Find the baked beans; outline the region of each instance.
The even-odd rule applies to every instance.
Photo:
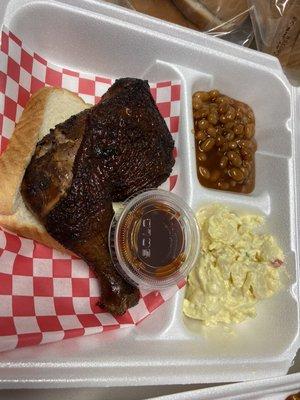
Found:
[[[208,92],[200,91],[195,92],[192,99],[197,159],[197,165],[198,177],[201,184],[207,187],[238,192],[249,193],[253,191],[255,183],[255,153],[257,146],[254,138],[255,130],[255,118],[252,109],[246,104],[222,94],[217,90],[212,90]]]

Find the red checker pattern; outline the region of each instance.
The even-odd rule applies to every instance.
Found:
[[[41,331],[44,332],[57,331],[61,331],[62,329],[62,327],[59,320],[57,316],[38,316],[36,317],[37,319],[38,325]]]
[[[157,105],[160,112],[163,117],[166,118],[170,116],[171,106],[169,102],[164,102],[162,103],[158,103]]]
[[[171,81],[163,81],[165,82],[161,82],[157,83],[157,88],[160,88],[169,87],[173,84],[172,83]]]
[[[26,257],[18,254],[15,258],[13,266],[13,274],[15,275],[32,276],[33,274],[33,265],[32,258]]]
[[[84,315],[79,315],[77,316],[79,321],[81,322],[82,326],[87,327],[95,327],[100,325],[99,319],[94,315],[92,314],[82,314]]]
[[[87,278],[73,278],[72,281],[72,293],[73,297],[86,297],[86,294],[89,293],[89,279]]]
[[[4,103],[4,108],[6,112],[5,117],[11,119],[9,120],[15,121],[16,119],[17,103],[13,100],[8,97],[6,97]]]
[[[90,296],[89,299],[91,311],[95,314],[103,312],[105,312],[105,310],[100,308],[98,302],[99,304],[99,297],[96,297]]]
[[[30,89],[31,93],[34,93],[45,86],[45,82],[43,82],[33,76],[32,75],[31,81],[31,85]]]
[[[165,302],[163,298],[159,292],[155,291],[153,292],[152,292],[143,297],[143,299],[148,310],[151,313],[162,304]]]
[[[9,32],[8,34],[11,40],[13,41],[20,47],[22,46],[22,42],[21,39],[19,39],[16,35],[15,36],[13,32]]]
[[[7,72],[8,76],[10,77],[17,82],[19,82],[20,76],[20,65],[13,60],[12,58],[8,57]]]
[[[0,71],[0,91],[1,93],[5,93],[6,84],[7,80],[7,74],[3,73],[5,72]]]
[[[34,276],[33,279],[33,290],[34,296],[46,296],[46,297],[55,295],[54,294],[53,285],[53,281],[52,277],[48,278],[49,277],[38,277]]]
[[[176,185],[177,180],[177,176],[171,176],[169,182],[170,180],[170,185],[169,190],[172,191]]]
[[[50,86],[62,87],[62,75],[61,71],[57,71],[51,68],[47,68],[46,73],[46,84]]]
[[[55,310],[58,316],[59,315],[74,315],[75,313],[73,301],[73,298],[71,297],[54,297],[54,300]]]
[[[18,100],[18,104],[23,107],[25,107],[25,106],[28,101],[30,97],[30,92],[22,87],[23,86],[19,86]]]
[[[1,37],[1,51],[5,54],[7,55],[9,51],[9,34],[7,33],[3,30]]]
[[[17,348],[21,347],[37,345],[41,343],[43,336],[41,332],[34,332],[36,333],[19,334],[18,337],[18,341]]]
[[[120,325],[120,326],[125,325],[130,325],[134,324],[134,320],[131,315],[129,311],[126,312],[126,313],[120,316],[116,316],[115,318]]]
[[[35,316],[34,297],[32,296],[20,296],[14,295],[12,298],[12,305],[13,315],[16,316]]]
[[[70,329],[65,331],[64,334],[64,339],[72,338],[74,337],[83,336],[85,332],[84,329],[85,328],[73,328],[75,329]]]
[[[93,96],[94,94],[95,96],[95,81],[90,79],[81,78],[79,81],[79,93],[80,93]]]
[[[21,51],[21,57],[20,66],[26,71],[31,74],[32,72],[33,61],[33,57],[22,48]]]
[[[0,274],[0,294],[3,295],[11,295],[12,293],[12,275],[1,273]]]
[[[51,249],[39,243],[35,242],[34,244],[33,257],[36,258],[40,258],[51,259],[53,254],[53,249]]]
[[[179,117],[177,116],[173,116],[175,117],[170,117],[170,131],[171,133],[175,133],[179,131]]]
[[[168,295],[159,292],[143,294],[138,305],[121,316],[113,317],[99,306],[98,288],[95,284],[94,273],[90,269],[87,274],[86,266],[77,257],[59,253],[43,245],[0,229],[0,292],[5,302],[0,315],[0,336],[11,337],[18,347],[40,344],[44,341],[64,339],[92,333],[116,329],[137,323],[151,313],[168,299]],[[0,149],[0,153],[5,150],[12,134],[16,123],[31,94],[47,85],[66,88],[80,95],[85,101],[94,104],[100,100],[102,95],[113,82],[111,78],[92,75],[59,67],[50,63],[44,58],[25,46],[20,39],[4,27],[1,36],[1,56],[3,61],[0,66]],[[176,147],[179,127],[180,82],[166,81],[149,85],[152,95],[173,136]],[[177,182],[179,157],[175,148],[174,155],[176,162],[172,175],[166,183],[165,189],[173,190]]]
[[[6,244],[5,246],[5,250],[15,253],[18,253],[21,247],[21,238],[16,235],[6,232],[5,235],[5,240]]]
[[[180,84],[178,84],[172,85],[171,83],[171,101],[178,101],[180,100],[180,96],[181,88]]]
[[[78,77],[78,79],[80,75],[79,72],[73,71],[63,68],[62,70],[62,74],[71,76],[76,77]]]
[[[14,322],[14,318],[12,317],[0,317],[0,336],[5,336],[16,335],[17,333],[16,328]]]
[[[62,278],[71,277],[72,273],[72,264],[71,259],[64,260],[58,259],[59,260],[54,259],[53,262],[52,267],[53,265],[53,277]]]

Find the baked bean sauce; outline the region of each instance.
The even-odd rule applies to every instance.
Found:
[[[192,102],[193,106],[194,128],[196,151],[198,179],[203,186],[211,188],[229,191],[245,193],[251,193],[255,185],[255,152],[257,148],[254,137],[255,129],[255,119],[253,111],[247,104],[240,102],[220,93],[218,90],[212,90],[208,92],[198,91],[193,94]]]

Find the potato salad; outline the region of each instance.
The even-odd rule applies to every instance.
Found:
[[[183,306],[183,313],[190,318],[201,320],[204,325],[229,324],[242,322],[249,317],[254,318],[256,314],[256,302],[270,297],[280,290],[281,286],[280,274],[284,260],[284,254],[272,235],[257,233],[264,224],[264,218],[257,215],[238,215],[222,205],[214,205],[198,211],[197,218],[201,231],[201,253],[198,264],[189,275]]]

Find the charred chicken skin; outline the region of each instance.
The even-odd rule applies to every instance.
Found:
[[[114,267],[110,256],[108,244],[108,234],[111,221],[114,214],[112,203],[123,201],[137,192],[159,186],[170,176],[174,162],[173,153],[174,143],[164,120],[160,114],[151,95],[148,83],[140,79],[124,78],[116,81],[102,98],[100,103],[70,118],[53,129],[38,143],[34,154],[26,170],[21,187],[21,192],[27,206],[42,222],[50,234],[65,247],[84,259],[94,270],[100,282],[101,292],[101,305],[114,315],[121,315],[129,308],[137,304],[139,297],[139,290],[127,282],[120,276]]]

